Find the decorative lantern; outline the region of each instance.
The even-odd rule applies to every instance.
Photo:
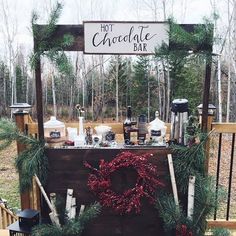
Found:
[[[32,106],[27,103],[16,103],[10,106],[10,107],[15,115],[16,112],[17,113],[24,113],[28,114]]]
[[[210,116],[214,116],[215,115],[216,107],[212,104],[208,104],[208,115]],[[201,104],[197,107],[198,111],[198,114],[201,115],[202,115],[202,113],[203,105]]]
[[[19,220],[8,226],[8,229],[10,233],[10,236],[30,236],[31,231],[32,227],[38,224],[39,224],[39,211],[37,211],[30,209],[26,209],[17,214]]]

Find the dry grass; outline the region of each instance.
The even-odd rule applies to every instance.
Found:
[[[8,204],[8,206],[14,209],[19,209],[20,207],[20,195],[18,189],[18,174],[14,166],[15,161],[15,157],[17,156],[16,144],[14,143],[7,148],[1,151],[0,152],[0,198],[3,198],[7,200]]]

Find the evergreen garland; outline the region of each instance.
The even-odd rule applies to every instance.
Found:
[[[187,146],[179,146],[175,145],[171,146],[173,156],[173,160],[176,178],[177,186],[180,196],[186,196],[187,194],[189,180],[189,176],[196,176],[194,203],[194,212],[192,220],[186,216],[186,210],[182,207],[180,201],[180,207],[177,207],[174,201],[172,194],[169,195],[165,193],[158,196],[159,200],[157,199],[156,207],[159,211],[164,222],[165,228],[167,231],[175,230],[183,226],[190,232],[186,235],[204,236],[207,226],[206,218],[212,214],[225,195],[224,191],[219,187],[217,200],[215,193],[215,181],[212,177],[207,175],[205,169],[205,150],[204,150],[208,135],[204,134],[199,134],[199,143],[194,143],[191,147]]]
[[[31,188],[33,176],[36,174],[40,180],[43,185],[46,183],[48,170],[48,159],[46,155],[45,154],[45,145],[44,141],[40,141],[34,138],[30,137],[28,138],[26,150],[20,153],[16,159],[16,167],[20,175],[20,191],[23,192]]]
[[[197,25],[193,28],[192,32],[188,32],[180,25],[176,23],[173,19],[169,19],[169,45],[162,44],[162,48],[156,49],[155,58],[164,62],[163,64],[167,64],[169,68],[170,74],[170,100],[177,98],[181,98],[185,93],[185,97],[189,100],[189,105],[190,111],[194,111],[197,105],[199,105],[199,99],[202,94],[202,79],[204,76],[204,64],[211,64],[212,58],[211,52],[211,48],[213,43],[213,25],[210,21],[205,19],[203,24]]]
[[[39,178],[43,185],[46,181],[48,170],[48,160],[44,153],[45,149],[45,143],[34,138],[30,136],[26,135],[19,131],[14,123],[9,120],[5,119],[0,119],[0,151],[8,146],[14,141],[16,141],[22,144],[25,144],[26,148],[23,152],[20,153],[16,159],[16,167],[20,175],[20,191],[23,192],[31,188],[32,183],[32,179],[35,173]]]
[[[100,212],[101,208],[100,204],[96,203],[89,207],[79,216],[74,219],[68,219],[67,215],[64,211],[64,216],[63,216],[59,214],[60,218],[64,217],[64,221],[63,219],[64,224],[60,227],[54,225],[48,224],[42,224],[34,227],[32,232],[32,236],[77,236],[81,235],[87,223],[97,216]]]
[[[37,12],[33,12],[31,21],[32,29],[36,45],[34,53],[31,55],[30,59],[31,67],[35,69],[37,64],[39,61],[41,56],[46,56],[49,60],[55,64],[59,72],[60,73],[69,77],[73,77],[73,67],[70,61],[63,50],[67,47],[72,45],[74,41],[74,37],[70,34],[64,34],[62,38],[58,39],[53,39],[53,35],[57,28],[57,23],[61,13],[63,7],[61,3],[57,2],[52,11],[48,20],[48,24],[43,27],[39,27],[37,24],[38,16]]]
[[[169,231],[169,232],[173,229],[175,229],[177,225],[182,224],[187,224],[186,220],[188,219],[185,217],[184,216],[184,211],[181,206],[179,208],[175,203],[172,195],[169,195],[165,193],[163,193],[157,198],[156,203],[156,207],[159,211],[159,214],[162,219],[163,219],[164,223],[164,227],[167,232]]]
[[[169,38],[170,44],[173,47],[171,48],[167,45],[164,44],[161,48],[156,51],[158,56],[159,55],[178,54],[178,52],[181,53],[186,56],[190,54],[188,52],[190,49],[193,53],[205,55],[210,53],[211,55],[211,47],[213,44],[214,39],[213,38],[213,25],[211,21],[207,19],[204,19],[204,24],[197,24],[192,32],[188,32],[182,27],[174,21],[171,17],[168,21],[170,26],[169,34]]]
[[[199,143],[197,144],[192,145],[191,147],[178,145],[172,145],[171,148],[173,155],[175,171],[176,178],[177,184],[180,189],[179,190],[185,194],[187,192],[189,176],[192,175],[196,176],[197,179],[201,178],[206,176],[205,169],[205,146],[208,136],[208,135],[200,133],[199,134]]]

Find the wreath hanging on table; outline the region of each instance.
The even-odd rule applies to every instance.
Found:
[[[104,159],[100,160],[99,169],[92,167],[89,163],[85,162],[85,166],[92,170],[93,174],[89,174],[88,181],[88,186],[91,191],[95,193],[98,197],[100,202],[103,206],[112,208],[116,213],[123,214],[131,213],[133,211],[139,213],[141,209],[141,198],[146,197],[152,205],[155,201],[155,191],[158,186],[165,186],[161,181],[157,180],[157,171],[155,166],[149,162],[149,158],[153,155],[151,154],[147,154],[139,155],[129,152],[122,152],[116,156],[113,160],[109,162],[105,162]],[[113,191],[112,188],[111,174],[120,169],[121,168],[128,168],[126,167],[135,169],[138,176],[134,187],[127,190],[120,194]]]

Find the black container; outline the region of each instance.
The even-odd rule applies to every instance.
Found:
[[[148,134],[147,125],[147,119],[146,115],[143,114],[139,116],[138,121],[138,144],[141,145],[145,144],[146,136],[147,132]]]
[[[31,227],[39,223],[39,211],[34,210],[30,209],[26,209],[22,211],[18,214],[17,214],[19,218],[19,224],[20,226],[24,226]]]
[[[40,217],[39,215],[39,211],[34,210],[30,209],[26,209],[17,214],[17,215],[19,219],[15,222],[7,227],[8,231],[9,229],[10,236],[30,236],[31,234],[32,227],[38,224],[39,224]]]

